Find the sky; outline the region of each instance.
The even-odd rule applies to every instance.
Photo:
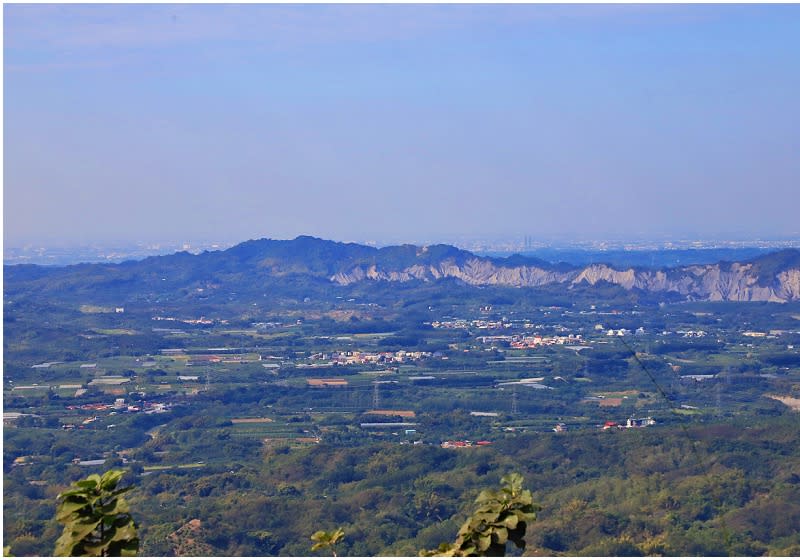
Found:
[[[265,237],[285,239],[305,234],[338,240],[435,240],[456,236],[528,235],[535,238],[772,237],[800,236],[800,5],[85,5],[4,4],[3,9],[4,100],[3,187],[4,246],[155,241],[168,239],[237,241]]]

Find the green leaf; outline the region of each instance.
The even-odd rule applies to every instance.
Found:
[[[119,481],[126,472],[122,470],[110,470],[105,473],[99,480],[101,487],[105,490],[109,490],[114,489]]]
[[[83,508],[86,507],[86,503],[80,503],[64,502],[58,507],[56,516],[57,520],[61,521],[72,515]]]
[[[496,537],[496,541],[500,544],[505,544],[508,539],[508,531],[505,527],[501,527],[494,530],[494,534]]]
[[[499,518],[500,512],[494,511],[484,512],[476,513],[473,517],[473,519],[477,519],[486,522],[494,522]]]
[[[491,544],[491,535],[481,535],[478,539],[478,545],[477,547],[479,551],[484,551],[488,549]]]
[[[61,493],[58,496],[59,499],[70,497],[79,498],[85,501],[88,501],[87,492],[85,489],[72,489]]]
[[[519,517],[514,514],[511,514],[501,521],[506,528],[512,529],[516,527],[519,521]]]

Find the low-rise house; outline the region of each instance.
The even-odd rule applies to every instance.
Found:
[[[655,425],[655,420],[651,417],[635,419],[637,418],[628,418],[626,424],[626,428],[638,428]]]

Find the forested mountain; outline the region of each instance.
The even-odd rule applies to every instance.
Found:
[[[130,300],[171,292],[202,291],[205,297],[212,297],[215,291],[237,290],[243,292],[285,285],[287,279],[309,285],[313,292],[334,286],[348,286],[380,282],[414,282],[435,283],[449,279],[471,286],[523,287],[532,288],[559,286],[565,289],[609,284],[661,297],[713,301],[800,301],[800,250],[789,249],[758,257],[748,261],[655,269],[637,268],[618,269],[606,263],[577,267],[562,263],[556,264],[518,255],[505,258],[484,257],[447,245],[416,246],[412,245],[392,246],[379,249],[352,243],[341,243],[302,236],[289,241],[265,239],[245,242],[226,250],[192,255],[185,252],[116,264],[85,264],[56,268],[24,265],[5,267],[6,291],[11,296],[27,293],[46,294],[87,292]]]

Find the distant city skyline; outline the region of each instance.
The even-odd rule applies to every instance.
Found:
[[[305,234],[334,240],[447,242],[459,237],[565,239],[798,239],[800,176],[800,105],[800,5],[31,5],[7,4],[4,9],[4,247],[212,240],[230,243],[265,237],[286,239]]]
[[[623,252],[627,254],[669,252],[685,254],[724,250],[728,252],[729,258],[745,258],[761,252],[771,252],[791,248],[800,248],[800,236],[789,238],[706,239],[686,238],[639,239],[538,239],[531,236],[517,237],[506,237],[500,236],[484,238],[465,236],[452,236],[438,239],[416,239],[402,238],[377,240],[355,239],[331,240],[348,243],[355,243],[377,247],[406,244],[424,245],[447,244],[479,254],[502,255],[525,254],[559,260],[566,254],[574,255],[584,252],[588,254],[605,254]],[[197,254],[207,251],[221,251],[245,241],[197,240],[189,241],[164,240],[157,242],[120,243],[116,244],[98,242],[84,245],[68,244],[27,244],[19,247],[4,247],[3,258],[4,264],[35,264],[60,266],[85,262],[121,262],[131,260],[140,260],[149,256],[168,255],[181,251]]]

